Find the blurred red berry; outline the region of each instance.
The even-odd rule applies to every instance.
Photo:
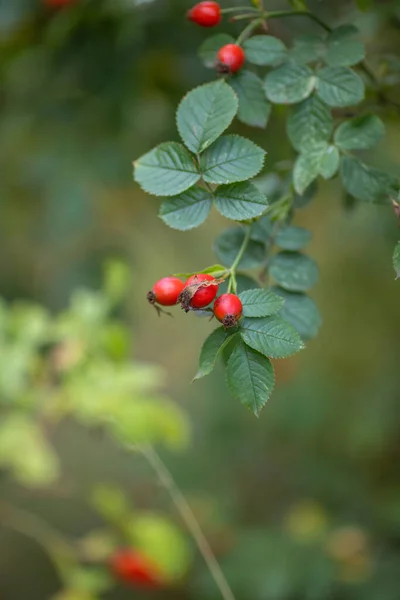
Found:
[[[235,294],[227,293],[228,294],[223,294],[215,300],[214,307],[214,316],[226,327],[230,327],[236,324],[242,315],[243,306],[239,297]]]
[[[203,27],[212,27],[218,25],[221,20],[221,16],[220,7],[217,2],[209,1],[204,1],[197,4],[193,7],[187,12],[187,18],[197,24]]]
[[[180,299],[184,308],[187,307],[198,309],[204,308],[212,302],[217,294],[218,288],[217,284],[213,285],[209,282],[214,282],[215,278],[208,274],[197,274],[192,276],[186,281],[184,289]],[[205,285],[197,285],[202,283]]]
[[[151,560],[137,551],[130,549],[121,549],[112,556],[110,562],[110,567],[112,572],[117,579],[137,586],[151,588],[159,587],[162,580],[157,568]]]
[[[220,49],[217,54],[217,70],[222,73],[234,73],[241,69],[245,61],[245,54],[242,48],[236,44],[227,44]]]
[[[44,5],[51,8],[60,8],[68,5],[75,4],[77,0],[43,0]]]
[[[166,306],[171,306],[177,304],[178,298],[184,287],[184,283],[176,277],[165,277],[155,283],[151,291],[147,295],[148,301],[152,304],[156,303]]]

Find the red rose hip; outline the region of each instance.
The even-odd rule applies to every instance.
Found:
[[[234,73],[241,69],[245,61],[245,54],[242,48],[239,45],[231,43],[224,46],[218,51],[217,56],[217,70],[222,73]]]
[[[129,584],[142,587],[153,588],[159,587],[161,582],[161,578],[157,568],[150,559],[137,551],[130,549],[120,549],[111,557],[110,564],[110,568],[115,577],[119,580]]]
[[[182,307],[186,310],[190,310],[190,308],[199,309],[206,307],[214,300],[218,290],[218,283],[213,284],[212,282],[215,282],[215,278],[208,274],[197,274],[192,276],[186,281],[184,289],[179,297]]]
[[[156,282],[151,291],[147,293],[147,298],[150,303],[153,304],[157,303],[164,306],[171,306],[177,304],[179,296],[184,288],[184,283],[176,277],[165,277]]]
[[[226,293],[228,294],[223,294],[215,300],[214,307],[214,316],[226,327],[231,327],[235,325],[242,315],[243,307],[240,298],[236,294]]]
[[[190,9],[187,13],[187,18],[197,24],[203,27],[212,27],[218,25],[221,20],[221,14],[220,7],[218,2],[210,1],[204,1],[197,4]]]

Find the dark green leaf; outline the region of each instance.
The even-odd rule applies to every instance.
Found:
[[[214,250],[218,258],[223,262],[229,265],[233,263],[244,240],[245,233],[243,228],[237,227],[225,230],[217,239],[215,243]],[[244,269],[249,269],[260,266],[265,261],[265,248],[263,244],[252,240],[251,239],[239,264],[239,268]]]
[[[274,255],[271,260],[270,265],[270,274],[283,289],[290,291],[306,291],[315,285],[318,279],[318,268],[316,264],[312,259],[302,253],[288,252],[284,251]]]
[[[171,227],[182,231],[192,229],[202,224],[206,219],[210,212],[212,205],[212,196],[206,191],[197,187],[193,187],[182,194],[171,198],[163,202],[160,208],[159,216],[165,223]]]
[[[399,241],[396,246],[394,251],[393,258],[393,266],[396,273],[396,279],[400,278],[400,241]]]
[[[325,44],[321,37],[315,35],[307,34],[299,37],[294,40],[293,47],[290,53],[290,57],[295,61],[302,64],[306,64],[310,62],[314,62],[320,59],[324,54],[326,49]]]
[[[315,302],[308,296],[304,294],[288,292],[278,287],[273,290],[284,299],[284,303],[280,313],[284,320],[290,323],[296,330],[304,341],[311,339],[316,336],[322,323],[321,317]]]
[[[202,155],[200,161],[200,165],[203,178],[206,182],[217,184],[227,184],[246,180],[255,176],[261,169],[263,165],[265,154],[263,150],[248,139],[235,135],[230,135],[221,137],[209,148]]]
[[[177,112],[177,126],[181,137],[187,147],[194,153],[201,153],[215,141],[225,130],[229,126],[238,111],[238,98],[231,88],[221,79],[198,87],[186,94],[179,105]]]
[[[223,33],[212,36],[206,39],[200,47],[198,51],[199,56],[205,66],[209,68],[214,68],[216,63],[217,58],[217,54],[221,47],[228,44],[234,43],[235,40],[230,35]]]
[[[252,228],[251,233],[251,239],[255,241],[262,242],[263,244],[267,243],[272,234],[273,230],[273,225],[268,215],[265,215],[255,221],[254,221],[251,227]]]
[[[234,349],[229,358],[227,365],[227,383],[232,394],[245,406],[249,409],[257,416],[271,395],[274,385],[274,372],[273,367],[269,359],[240,342]]]
[[[287,122],[287,132],[294,148],[300,151],[320,141],[328,141],[331,135],[333,128],[333,119],[330,110],[317,96],[313,95],[295,107]]]
[[[223,185],[219,186],[215,193],[215,205],[218,211],[225,217],[233,220],[242,221],[254,218],[261,215],[265,211],[268,204],[266,197],[255,186],[248,182],[235,183],[237,184]]]
[[[306,207],[312,200],[315,196],[318,190],[318,186],[315,180],[304,192],[302,195],[295,193],[294,197],[293,204],[294,209],[300,209]]]
[[[283,42],[275,37],[267,35],[256,35],[246,40],[243,45],[247,60],[251,63],[261,66],[276,66],[282,63],[286,59],[287,51]]]
[[[240,330],[243,341],[252,348],[265,356],[273,358],[285,358],[295,353],[304,347],[299,335],[293,327],[279,316],[274,315],[269,317],[259,318],[246,318],[242,320]]]
[[[203,377],[211,373],[215,366],[218,357],[220,353],[230,340],[232,335],[232,331],[227,330],[223,327],[219,327],[210,334],[203,344],[200,354],[198,371],[193,380],[194,381]]]
[[[379,142],[385,133],[385,128],[383,123],[379,117],[372,114],[357,117],[343,122],[337,129],[334,136],[335,142],[339,148],[346,150],[367,149],[372,147]]]
[[[362,61],[365,55],[365,49],[363,43],[353,37],[359,32],[353,25],[344,25],[332,31],[327,40],[327,48],[325,56],[325,61],[329,66],[336,67],[344,66],[343,67],[354,65]]]
[[[262,289],[250,289],[239,294],[239,296],[243,306],[243,316],[248,317],[263,317],[273,315],[281,309],[283,303],[282,299],[270,290]]]
[[[375,203],[390,203],[390,198],[394,193],[397,183],[391,176],[375,168],[365,164],[355,157],[351,156],[343,156],[341,163],[341,176],[344,186],[348,193],[360,200]]]
[[[318,71],[317,76],[317,92],[320,97],[328,106],[339,107],[351,106],[360,103],[364,98],[364,84],[361,78],[355,72],[348,68],[344,67],[326,67]]]
[[[293,63],[287,63],[270,72],[267,76],[264,83],[264,89],[269,100],[274,103],[283,104],[293,104],[302,101],[310,95],[315,85],[315,76],[309,67]]]
[[[299,227],[293,226],[289,226],[280,230],[275,239],[277,245],[286,250],[294,251],[301,249],[308,244],[312,236],[310,231],[306,229]]]
[[[271,112],[271,106],[265,95],[261,79],[251,72],[246,70],[242,70],[228,81],[238,96],[239,102],[239,108],[237,118],[242,122],[250,126],[265,128]]]
[[[195,162],[183,145],[175,142],[167,142],[161,144],[134,162],[134,179],[146,192],[159,196],[173,196],[181,193],[194,185],[200,178]]]

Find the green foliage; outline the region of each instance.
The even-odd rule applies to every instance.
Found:
[[[161,204],[159,215],[162,220],[170,227],[183,231],[189,230],[199,226],[207,219],[212,207],[212,195],[207,191],[198,187],[193,187],[182,194],[168,199]]]
[[[255,35],[244,42],[243,47],[248,61],[259,66],[275,66],[279,65],[286,60],[287,51],[283,42],[277,38],[267,35]]]
[[[268,99],[272,102],[278,104],[294,104],[300,102],[309,96],[313,90],[315,85],[315,77],[311,69],[307,66],[289,62],[270,72],[265,79],[265,91]]]
[[[393,266],[396,273],[396,278],[397,280],[400,276],[400,241],[399,241],[396,246],[394,251],[393,258]]]
[[[260,289],[250,289],[239,294],[243,307],[243,317],[263,317],[272,315],[276,313],[281,309],[283,302],[279,297],[270,290]]]
[[[215,205],[217,210],[224,216],[232,220],[243,221],[257,217],[264,213],[268,205],[266,197],[253,184],[246,182],[236,184],[226,185],[219,186],[215,193]]]
[[[378,115],[368,114],[345,121],[336,129],[334,139],[337,146],[342,150],[358,150],[371,148],[377,144],[385,134],[385,127]]]
[[[271,106],[266,97],[263,86],[263,82],[257,75],[250,71],[242,70],[230,79],[229,83],[237,94],[239,102],[239,107],[237,117],[240,121],[247,125],[256,127],[265,128],[269,119],[271,111]]]

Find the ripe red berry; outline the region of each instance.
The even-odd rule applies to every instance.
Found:
[[[220,49],[217,54],[217,70],[222,73],[234,73],[241,69],[245,61],[245,54],[243,50],[239,45],[235,44],[227,44]]]
[[[218,25],[221,20],[221,14],[220,7],[218,2],[210,1],[204,1],[197,4],[193,7],[187,12],[187,18],[190,20],[203,27],[212,27]]]
[[[151,291],[147,293],[147,298],[150,303],[153,304],[157,303],[165,306],[171,306],[177,304],[178,298],[184,288],[184,283],[176,277],[165,277],[155,283]]]
[[[137,551],[130,549],[120,549],[111,557],[110,566],[112,572],[116,578],[127,583],[143,587],[152,588],[160,587],[162,580],[157,568],[151,560]]]
[[[223,294],[215,300],[214,307],[214,316],[226,327],[230,327],[236,324],[242,315],[243,306],[239,297],[236,294],[229,293]]]
[[[191,308],[200,309],[205,307],[213,301],[218,291],[218,285],[210,283],[215,281],[214,277],[208,274],[197,274],[192,276],[186,281],[184,289],[180,296],[179,300],[181,303],[183,308],[187,310]]]

